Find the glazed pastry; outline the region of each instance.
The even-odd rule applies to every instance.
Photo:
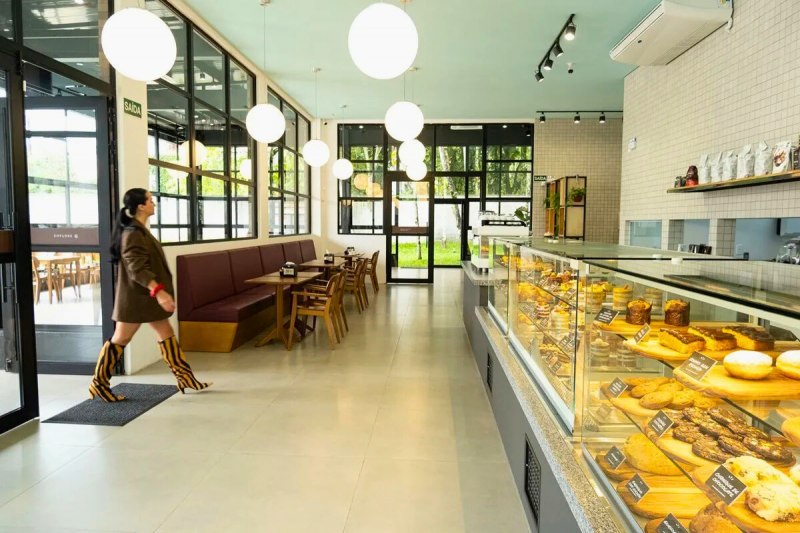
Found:
[[[652,308],[652,312],[655,314],[661,314],[663,310],[663,291],[659,289],[649,287],[645,287],[644,299],[651,304]]]
[[[666,302],[664,306],[664,320],[665,324],[673,326],[688,326],[690,321],[690,306],[688,302],[678,299],[673,299]]]
[[[745,457],[737,457],[727,461],[724,466],[733,474],[739,478],[748,487],[765,482],[792,484],[792,480],[782,472],[762,459],[747,456]]]
[[[800,350],[793,350],[782,353],[777,359],[776,364],[777,368],[785,375],[790,378],[800,380]]]
[[[672,434],[674,439],[691,444],[695,442],[695,441],[704,437],[703,433],[700,431],[699,427],[694,424],[687,422],[683,422],[675,427]]]
[[[714,407],[707,410],[707,414],[715,421],[720,424],[727,426],[733,422],[742,422],[742,419],[735,414],[729,410],[717,407]]]
[[[680,353],[689,354],[704,349],[705,343],[702,338],[696,335],[672,329],[662,328],[659,332],[659,343]]]
[[[723,436],[720,436],[717,441],[721,448],[737,457],[742,456],[748,456],[758,458],[757,454],[748,448],[739,440],[735,438]]]
[[[772,372],[772,367],[773,359],[769,356],[760,352],[740,350],[728,355],[724,358],[723,363],[725,369],[731,376],[743,379],[752,380],[758,380],[766,378]]]
[[[640,406],[644,408],[656,410],[661,409],[669,405],[672,401],[673,397],[673,393],[669,391],[657,391],[644,395],[639,402]]]
[[[623,447],[623,451],[630,465],[638,469],[655,474],[660,475],[677,476],[682,474],[681,470],[660,451],[644,434],[637,433],[630,436]]]
[[[740,529],[736,526],[712,503],[706,507],[692,519],[689,525],[689,533],[741,533]]]
[[[626,322],[635,325],[640,325],[649,324],[651,319],[651,313],[652,305],[648,302],[642,299],[638,299],[628,302],[627,307]]]
[[[742,441],[747,448],[757,453],[761,458],[778,462],[785,462],[790,461],[794,458],[792,452],[783,446],[768,440],[762,440],[751,437],[744,437]]]
[[[760,440],[770,440],[769,435],[757,428],[751,426],[741,421],[729,422],[727,428],[739,438],[742,439],[746,437],[754,438]]]
[[[736,339],[738,347],[747,350],[755,350],[768,351],[774,349],[775,339],[764,328],[748,326],[725,326],[722,331],[733,335]]]
[[[735,337],[731,334],[723,332],[721,329],[698,326],[691,326],[688,331],[693,334],[702,337],[706,344],[705,349],[713,351],[734,350],[737,346]]]
[[[706,436],[695,441],[692,445],[692,452],[697,456],[716,463],[723,463],[734,456],[721,448],[714,438]]]
[[[627,285],[620,287],[613,287],[613,310],[622,311],[626,310],[628,302],[632,299],[633,289]]]
[[[760,517],[771,522],[800,522],[800,487],[781,483],[765,482],[749,487],[745,494],[747,506]]]
[[[632,389],[630,393],[633,398],[641,398],[658,390],[659,384],[654,382],[649,382],[644,384],[636,386]]]

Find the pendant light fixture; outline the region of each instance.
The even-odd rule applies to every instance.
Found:
[[[349,50],[352,60],[361,71],[372,78],[385,80],[395,78],[405,73],[415,60],[418,49],[418,34],[414,22],[404,11],[394,5],[383,3],[377,3],[369,6],[356,16],[349,30],[348,41]]]
[[[606,117],[605,112],[602,112],[599,118],[599,123],[601,124],[605,124],[606,122]]]
[[[581,120],[580,113],[578,112],[576,112],[576,114],[574,118],[574,123],[576,124],[580,124]]]
[[[425,178],[427,174],[427,166],[424,161],[413,161],[406,164],[406,173],[409,178],[414,181],[419,181]]]
[[[302,154],[304,159],[310,166],[319,168],[326,164],[330,157],[330,150],[326,143],[317,138],[308,141],[302,148]],[[315,67],[311,70],[314,74],[315,90],[315,116],[319,119],[318,104],[318,93],[317,74],[322,69]]]
[[[246,127],[249,134],[257,141],[263,143],[271,143],[276,141],[284,135],[286,127],[286,121],[282,112],[275,106],[269,103],[264,103],[257,105],[250,109],[246,117]],[[263,22],[264,48],[263,57],[264,67],[264,73],[266,73],[266,37],[267,33],[266,24],[266,9],[267,3],[263,0],[261,0],[261,4],[264,9]]]
[[[147,82],[156,80],[168,74],[173,67],[177,56],[177,47],[175,39],[167,24],[155,14],[140,8],[126,8],[115,13],[104,23],[101,38],[102,51],[109,63],[120,73],[131,79]]]
[[[351,162],[347,159],[342,158],[334,162],[332,170],[334,177],[340,180],[346,180],[350,178],[353,174],[354,168]]]
[[[409,141],[417,137],[421,133],[424,126],[424,117],[419,107],[411,101],[406,101],[405,82],[404,76],[404,93],[403,100],[392,105],[388,110],[385,116],[385,127],[390,136],[401,142]],[[412,67],[412,101],[413,99],[413,75],[418,69]]]
[[[423,144],[417,139],[413,139],[403,142],[400,146],[398,152],[399,158],[401,162],[407,165],[411,162],[424,160],[426,154],[426,150]]]
[[[239,174],[242,179],[251,180],[252,178],[252,160],[248,158],[243,160],[239,164]]]
[[[196,167],[202,167],[206,159],[206,148],[203,143],[198,140],[194,140],[195,163]],[[185,141],[178,146],[178,160],[181,165],[188,167],[190,166],[189,155],[189,141]]]

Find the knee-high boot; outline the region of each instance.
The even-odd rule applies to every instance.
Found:
[[[124,346],[113,344],[109,339],[103,346],[100,352],[92,381],[89,388],[90,397],[93,399],[98,396],[106,402],[114,402],[124,400],[124,396],[120,396],[114,395],[111,391],[110,385],[111,373],[124,350]]]
[[[164,359],[171,369],[177,381],[177,386],[180,392],[184,394],[184,389],[188,388],[199,391],[207,388],[213,383],[209,382],[200,382],[196,379],[186,358],[174,336],[159,342],[159,345]]]

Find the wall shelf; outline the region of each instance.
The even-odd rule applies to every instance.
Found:
[[[794,170],[781,173],[764,175],[705,184],[689,187],[671,188],[667,190],[667,193],[684,193],[707,192],[748,187],[800,181],[800,170]]]

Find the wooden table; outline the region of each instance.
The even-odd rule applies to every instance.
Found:
[[[328,263],[321,259],[315,259],[301,264],[299,266],[305,269],[320,269],[320,272],[324,272],[324,278],[329,279],[333,270],[338,270],[347,263],[346,260],[336,259],[332,262]]]
[[[62,300],[61,286],[53,287],[52,270],[53,265],[65,265],[74,264],[74,268],[72,274],[72,279],[73,289],[78,297],[80,294],[80,286],[78,282],[78,278],[80,270],[80,265],[81,255],[71,255],[67,256],[35,256],[39,263],[46,268],[48,289],[50,301],[52,304],[52,292],[55,287],[57,299],[60,303]]]
[[[323,272],[298,272],[298,275],[294,277],[282,277],[277,271],[257,278],[246,280],[246,283],[260,284],[265,285],[272,285],[276,287],[276,322],[275,329],[267,334],[256,346],[260,347],[277,338],[281,340],[288,349],[289,335],[293,334],[291,329],[295,326],[292,323],[287,330],[284,326],[284,287],[304,284],[322,276]]]
[[[344,258],[348,265],[352,264],[353,259],[360,258],[365,254],[357,252],[353,252],[348,254],[342,253],[335,253],[333,254],[335,258]]]

